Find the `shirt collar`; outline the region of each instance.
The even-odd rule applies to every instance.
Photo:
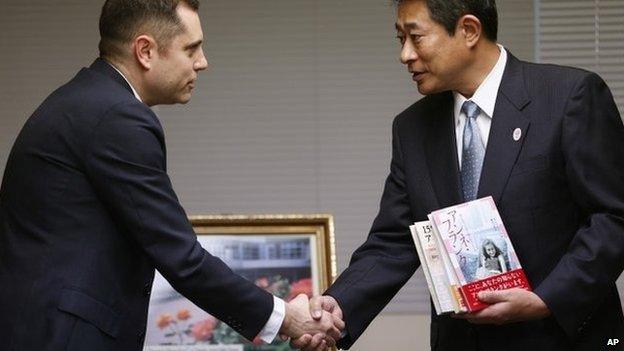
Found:
[[[141,102],[143,102],[141,98],[138,93],[130,82],[125,76],[116,66],[111,63],[107,61],[104,62],[106,62],[121,75],[128,84],[130,87],[135,97]]]
[[[500,54],[497,62],[477,89],[470,100],[476,103],[486,116],[492,119],[499,88],[501,83],[508,56],[507,52],[503,46],[497,44],[500,50]],[[464,96],[453,90],[454,102],[454,114],[456,117],[455,123],[458,124],[462,105],[467,100]]]

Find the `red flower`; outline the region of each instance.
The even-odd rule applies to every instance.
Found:
[[[174,321],[172,316],[169,314],[161,314],[157,319],[157,324],[158,328],[163,329],[170,325],[173,321]]]
[[[191,330],[191,332],[196,341],[206,341],[212,338],[213,331],[217,323],[216,319],[210,316],[209,318],[194,324]]]
[[[290,289],[290,294],[287,300],[289,301],[293,299],[300,294],[305,294],[311,298],[312,296],[312,280],[309,278],[305,278],[298,281],[292,283]]]
[[[263,277],[256,279],[255,284],[259,287],[263,289],[265,289],[269,287],[269,282],[268,278],[264,277]]]
[[[187,309],[182,309],[178,311],[177,316],[178,320],[186,320],[190,318],[191,316],[190,311]]]

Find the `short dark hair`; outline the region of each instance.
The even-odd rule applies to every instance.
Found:
[[[100,37],[99,50],[101,57],[117,57],[123,55],[122,44],[129,42],[142,32],[153,35],[161,51],[165,49],[173,38],[184,30],[176,11],[177,7],[182,3],[197,11],[199,7],[199,0],[107,0],[103,5],[99,22]]]
[[[422,0],[427,4],[431,18],[436,22],[443,26],[452,37],[454,35],[458,20],[463,16],[468,14],[473,15],[478,18],[482,25],[484,36],[490,40],[495,42],[497,40],[498,24],[498,15],[495,0]],[[406,0],[392,0],[398,5]]]

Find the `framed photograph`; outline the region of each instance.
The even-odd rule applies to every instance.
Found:
[[[331,215],[219,215],[215,216],[191,216],[190,220],[201,244],[207,251],[223,260],[236,273],[254,282],[258,286],[287,301],[302,293],[310,296],[322,293],[336,277],[336,264],[333,219]],[[270,344],[265,344],[259,340],[247,341],[227,325],[205,312],[174,290],[157,271],[151,295],[144,351],[281,351],[292,350],[287,342],[277,340]]]

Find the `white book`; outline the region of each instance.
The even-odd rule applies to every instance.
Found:
[[[416,222],[409,228],[419,257],[437,315],[451,312],[460,313],[479,310],[488,306],[477,298],[479,291],[498,290],[516,288],[531,289],[529,282],[519,262],[513,246],[492,198],[488,197],[434,211],[428,215],[429,221]]]
[[[457,303],[453,297],[452,292],[447,274],[447,270],[440,251],[438,241],[434,232],[434,229],[429,221],[421,221],[409,227],[421,262],[421,264],[436,311],[437,315],[453,312],[457,312]]]
[[[435,211],[428,215],[438,241],[438,248],[442,254],[452,288],[451,292],[458,303],[457,307],[460,312],[481,310],[489,305],[478,299],[478,292],[488,290],[501,290],[515,288],[531,289],[527,278],[519,262],[514,249],[492,197],[486,197]]]
[[[431,275],[421,242],[421,237],[422,233],[418,231],[417,227],[427,226],[431,227],[428,220],[424,222],[418,222],[410,226],[410,231],[421,263],[421,267],[426,280],[429,291],[431,295],[435,310],[437,315],[439,315],[442,313],[440,304],[436,289],[435,289]]]
[[[441,256],[446,276],[447,287],[446,288],[451,297],[453,305],[454,311],[456,313],[466,312],[467,310],[462,301],[458,289],[460,283],[453,267],[451,259],[449,254],[445,248],[438,229],[432,220],[431,213],[428,217],[431,224],[434,235],[436,239],[436,244]]]

